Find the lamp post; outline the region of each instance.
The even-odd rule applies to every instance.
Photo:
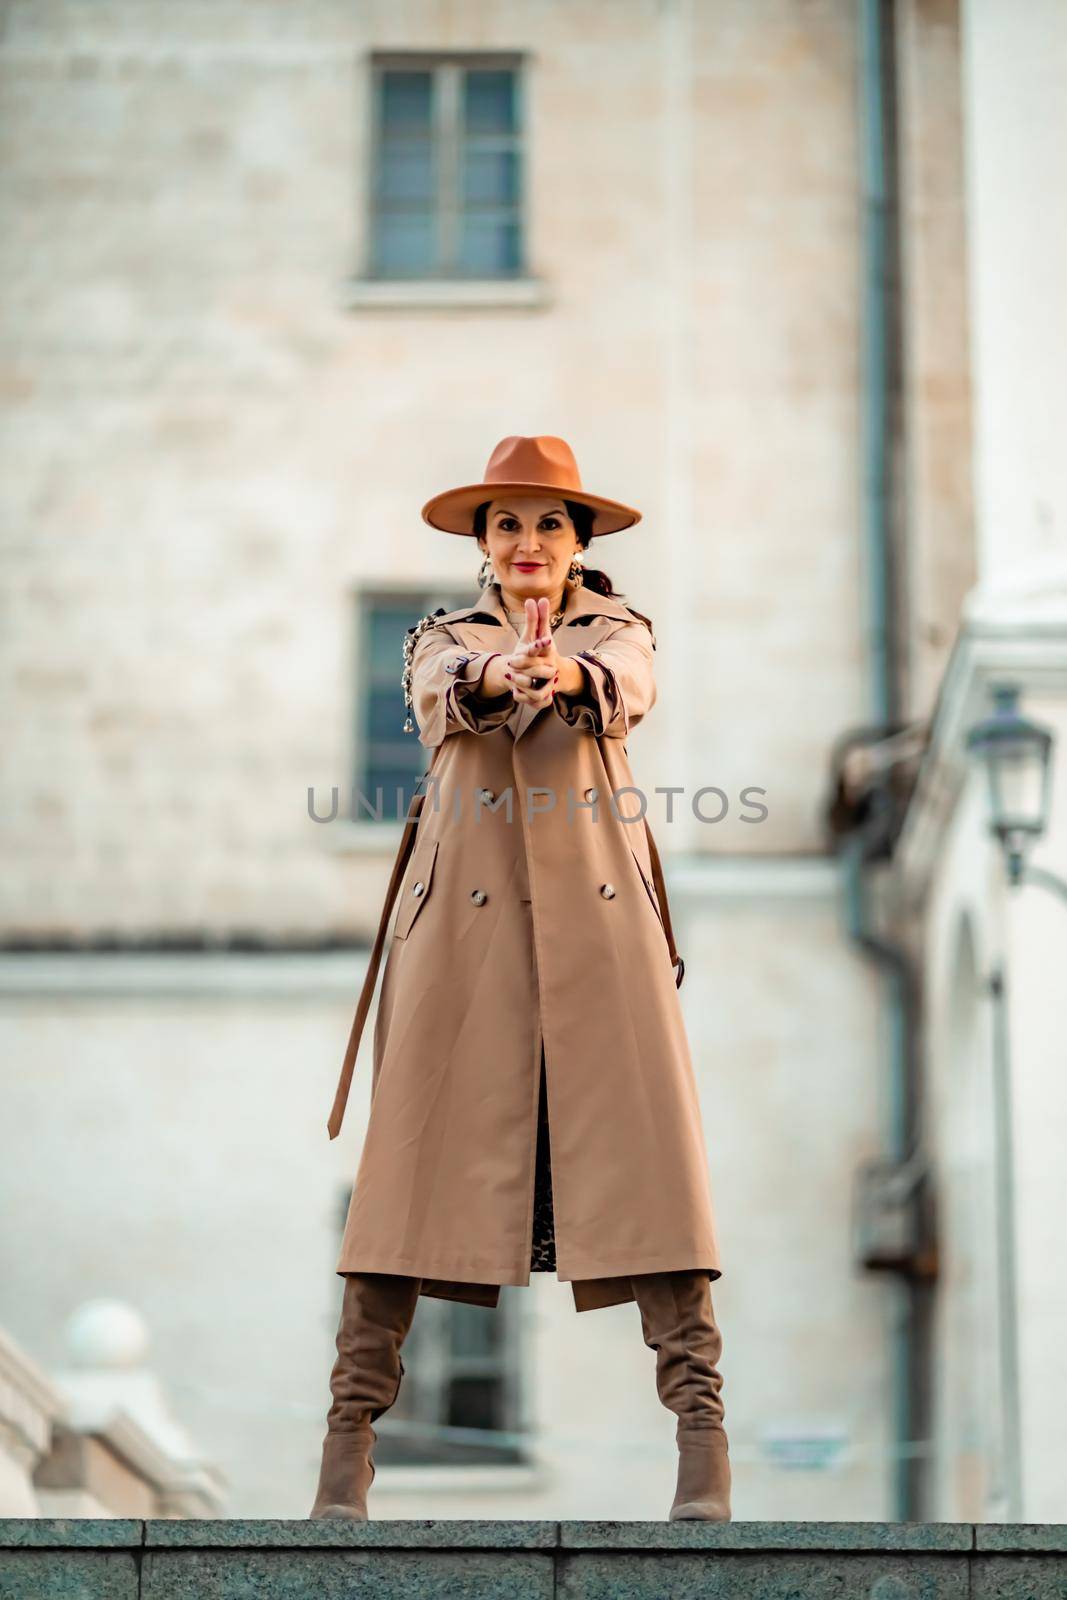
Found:
[[[1027,854],[1048,830],[1051,796],[1053,736],[1049,730],[1025,718],[1019,710],[1019,687],[1004,683],[993,687],[993,713],[970,729],[965,740],[968,753],[985,764],[990,805],[990,827],[1004,854],[1008,883],[1013,889],[1025,883],[1047,888],[1067,902],[1067,882],[1048,869],[1029,864]],[[1006,1505],[1008,1520],[1019,1520],[1023,1513],[1022,1457],[1017,1284],[1016,1280],[1014,1150],[1006,978],[999,964],[986,983],[993,1006],[993,1086],[998,1133],[995,1163],[998,1194],[997,1217],[998,1253],[1001,1265],[999,1281],[1000,1363],[1004,1402]]]
[[[1047,829],[1050,811],[1053,737],[1049,730],[1023,717],[1018,708],[1019,691],[1016,685],[998,685],[993,688],[994,711],[968,731],[966,742],[968,753],[984,762],[988,779],[992,829],[1004,851],[1009,885],[1016,887],[1024,882],[1039,884],[1067,899],[1067,882],[1048,870],[1028,863],[1025,856]]]

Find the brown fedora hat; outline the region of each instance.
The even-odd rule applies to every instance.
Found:
[[[622,530],[641,521],[641,512],[621,502],[583,490],[574,452],[564,439],[554,436],[508,436],[500,441],[491,454],[483,482],[440,492],[423,505],[421,517],[432,526],[456,534],[473,535],[473,514],[478,504],[511,491],[551,493],[586,504],[596,513],[592,533],[593,537]]]

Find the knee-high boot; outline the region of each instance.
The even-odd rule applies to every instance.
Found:
[[[731,1478],[727,1436],[723,1426],[722,1376],[718,1369],[723,1340],[714,1319],[708,1272],[701,1270],[633,1275],[631,1280],[641,1317],[644,1340],[656,1353],[658,1394],[663,1405],[677,1416],[676,1437],[679,1452],[677,1486],[668,1520],[694,1519],[730,1521]]]
[[[371,1452],[377,1437],[372,1425],[397,1399],[404,1369],[399,1350],[414,1318],[421,1282],[419,1278],[392,1274],[346,1273],[340,1321],[336,1337],[337,1355],[330,1379],[332,1402],[328,1412],[318,1487],[310,1518],[368,1519],[366,1496],[375,1472]]]

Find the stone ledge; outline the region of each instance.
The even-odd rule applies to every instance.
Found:
[[[342,303],[349,309],[444,309],[497,307],[511,309],[522,307],[544,309],[551,305],[552,295],[548,281],[536,277],[473,279],[375,279],[354,277],[343,284],[341,292]]]
[[[801,1522],[732,1522],[724,1525],[702,1522],[568,1521],[558,1523],[560,1548],[638,1550],[699,1549],[741,1551],[866,1552],[969,1552],[973,1547],[972,1524],[951,1523]]]
[[[706,1596],[716,1600],[845,1600],[854,1595],[884,1600],[1062,1600],[1067,1593],[1067,1524],[1000,1525],[961,1523],[804,1522],[671,1523],[664,1521],[376,1520],[365,1523],[299,1520],[40,1519],[0,1519],[0,1596],[8,1600],[188,1600],[246,1600],[250,1595],[276,1600],[439,1600],[475,1596],[554,1600],[687,1600]]]
[[[1037,1524],[975,1524],[976,1550],[1003,1553],[1019,1552],[1067,1553],[1067,1524],[1041,1523]]]
[[[69,1547],[73,1549],[90,1548],[142,1547],[145,1535],[145,1522],[137,1519],[111,1518],[42,1518],[28,1519],[0,1518],[0,1558],[6,1549],[45,1547],[53,1549]]]
[[[445,1519],[373,1520],[366,1523],[323,1520],[148,1520],[144,1524],[146,1549],[199,1548],[292,1548],[451,1549],[552,1549],[559,1543],[558,1522],[503,1519],[453,1520]]]

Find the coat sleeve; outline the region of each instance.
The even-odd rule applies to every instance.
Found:
[[[625,738],[654,704],[656,699],[653,659],[654,646],[651,631],[643,621],[626,622],[596,646],[578,653],[574,658],[583,671],[582,691],[572,696],[557,694],[553,701],[555,711],[569,725],[602,736]]]
[[[489,651],[475,652],[457,643],[444,629],[430,627],[419,637],[411,661],[411,698],[421,744],[431,748],[440,744],[449,734],[460,732],[489,733],[505,724],[514,707],[512,692],[488,699],[480,698],[479,689],[486,664],[497,652]]]

